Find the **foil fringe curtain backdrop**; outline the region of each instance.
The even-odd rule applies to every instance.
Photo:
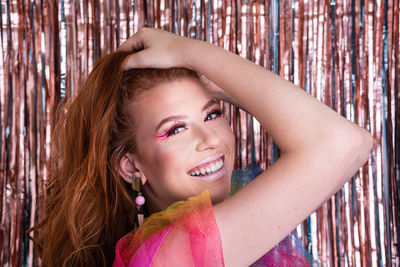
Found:
[[[374,137],[374,147],[369,160],[344,187],[297,228],[300,239],[314,258],[315,266],[400,266],[399,253],[399,214],[400,114],[400,41],[399,0],[333,0],[327,1],[217,0],[86,0],[1,0],[0,104],[0,210],[0,266],[34,266],[41,264],[25,232],[32,225],[41,208],[39,200],[43,193],[51,160],[50,139],[54,123],[55,108],[64,99],[74,95],[98,58],[114,49],[142,26],[153,26],[194,38],[203,39],[240,55],[290,80],[342,115],[370,131]],[[277,159],[279,152],[268,134],[252,116],[224,103],[225,114],[237,136],[237,152],[236,169],[259,165],[266,169]]]

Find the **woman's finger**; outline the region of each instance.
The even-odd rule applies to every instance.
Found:
[[[148,68],[149,66],[144,59],[146,59],[146,54],[149,56],[147,50],[142,50],[142,51],[135,53],[132,54],[128,56],[127,57],[124,62],[123,67],[124,70],[127,70],[135,68]],[[148,63],[148,58],[147,61]]]
[[[174,34],[157,29],[150,29],[142,28],[119,47],[117,50],[134,53],[125,60],[123,69],[140,68],[161,68],[180,67],[185,66],[185,56],[182,54],[189,45],[189,39],[178,36]]]
[[[122,51],[130,52],[136,50],[140,50],[144,49],[144,43],[143,43],[141,31],[139,31],[130,37],[123,43],[119,46],[117,50]]]

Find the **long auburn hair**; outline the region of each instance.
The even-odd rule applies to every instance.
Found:
[[[35,244],[43,266],[110,266],[114,259],[116,242],[123,236],[134,229],[135,216],[134,193],[129,184],[122,179],[118,172],[118,164],[124,154],[138,152],[140,140],[135,140],[135,131],[134,114],[128,114],[127,103],[133,100],[143,92],[163,83],[187,77],[197,79],[198,75],[193,71],[181,68],[163,69],[134,69],[123,72],[122,65],[129,52],[114,52],[98,60],[82,87],[76,96],[68,100],[65,105],[59,108],[52,139],[53,165],[47,185],[44,216],[29,232]]]

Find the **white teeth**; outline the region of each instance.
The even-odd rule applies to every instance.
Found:
[[[204,169],[204,168],[199,169],[201,170],[196,170],[190,173],[191,176],[198,176],[206,174],[210,174],[217,171],[222,168],[222,167],[224,164],[222,160],[222,159],[218,161],[209,165],[209,166]]]
[[[217,166],[213,164],[212,165],[211,163],[210,168],[213,173],[217,168]]]
[[[222,160],[221,160],[217,162],[217,169],[221,168],[223,164]]]
[[[214,167],[214,171],[218,170],[219,168],[218,163],[216,163],[212,166]]]

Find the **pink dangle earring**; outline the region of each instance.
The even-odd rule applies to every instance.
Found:
[[[141,192],[142,186],[142,182],[139,174],[138,176],[128,175],[127,178],[132,180],[132,189],[137,192],[137,196],[135,200],[137,212],[137,218],[136,223],[138,227],[143,223],[144,217],[142,206],[144,205],[145,201],[145,199]]]

